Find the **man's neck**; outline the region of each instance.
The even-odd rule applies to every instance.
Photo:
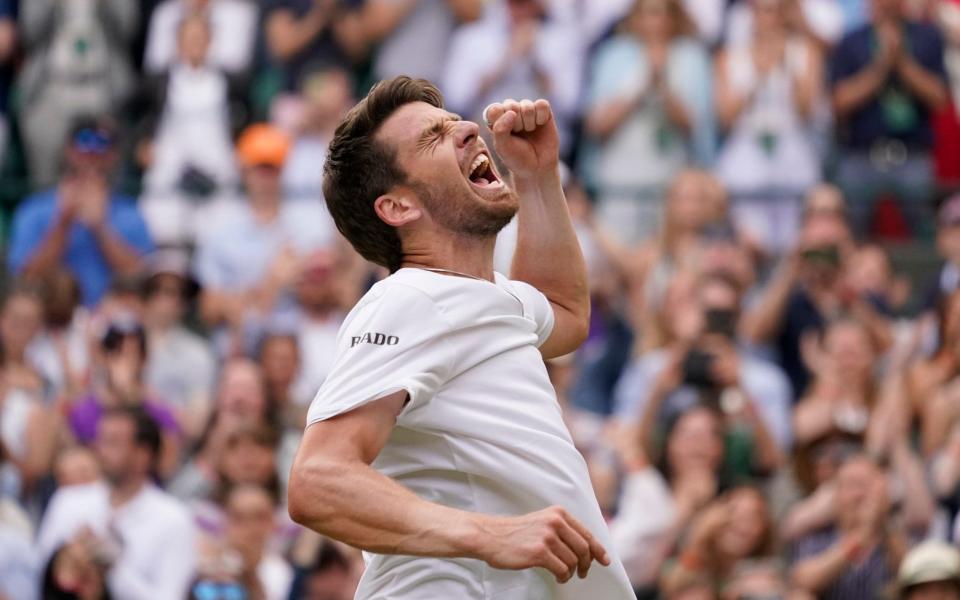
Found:
[[[137,496],[146,484],[146,478],[140,477],[131,478],[127,481],[110,486],[110,506],[117,507],[124,505]]]
[[[492,236],[488,238],[478,238],[459,235],[435,236],[425,236],[425,240],[411,239],[404,243],[405,249],[402,267],[442,270],[457,274],[493,281],[493,254],[496,238]]]

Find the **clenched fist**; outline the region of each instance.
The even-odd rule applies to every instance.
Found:
[[[567,581],[576,573],[584,579],[594,559],[604,566],[611,564],[608,555],[586,527],[561,507],[555,506],[543,510],[517,517],[485,517],[481,524],[481,542],[476,556],[496,568],[516,570],[539,567],[549,570],[561,584]]]
[[[516,177],[533,178],[553,172],[556,168],[559,160],[559,135],[549,102],[544,99],[534,101],[506,99],[502,102],[489,105],[484,111],[484,118],[493,135],[494,147],[505,164]]]

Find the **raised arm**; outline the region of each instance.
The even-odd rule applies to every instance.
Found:
[[[520,102],[511,100],[491,105],[486,112],[493,134],[495,148],[513,175],[513,182],[520,201],[517,245],[512,265],[511,277],[527,282],[542,292],[552,304],[555,317],[555,326],[550,337],[540,348],[545,358],[563,355],[573,351],[586,339],[589,326],[590,302],[585,264],[571,220],[559,175],[559,137],[549,102],[541,99],[534,102],[526,99]]]
[[[583,578],[594,559],[609,565],[606,553],[585,527],[558,506],[518,517],[489,516],[455,509],[426,501],[370,466],[385,444],[408,395],[401,391],[332,418],[314,423],[307,428],[291,472],[288,503],[291,516],[297,522],[325,535],[362,549],[378,553],[439,557],[465,557],[483,560],[495,568],[505,569],[546,568],[562,583],[577,573]]]

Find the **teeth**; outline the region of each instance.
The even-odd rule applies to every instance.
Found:
[[[481,154],[476,157],[473,162],[471,166],[470,172],[471,176],[476,175],[481,172],[481,169],[485,169],[489,161],[486,155]]]

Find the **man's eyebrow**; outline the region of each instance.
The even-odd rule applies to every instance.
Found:
[[[444,133],[449,126],[451,122],[456,122],[461,120],[460,116],[452,113],[434,120],[424,128],[418,138],[417,145],[418,152],[424,150],[430,143],[433,138]]]

